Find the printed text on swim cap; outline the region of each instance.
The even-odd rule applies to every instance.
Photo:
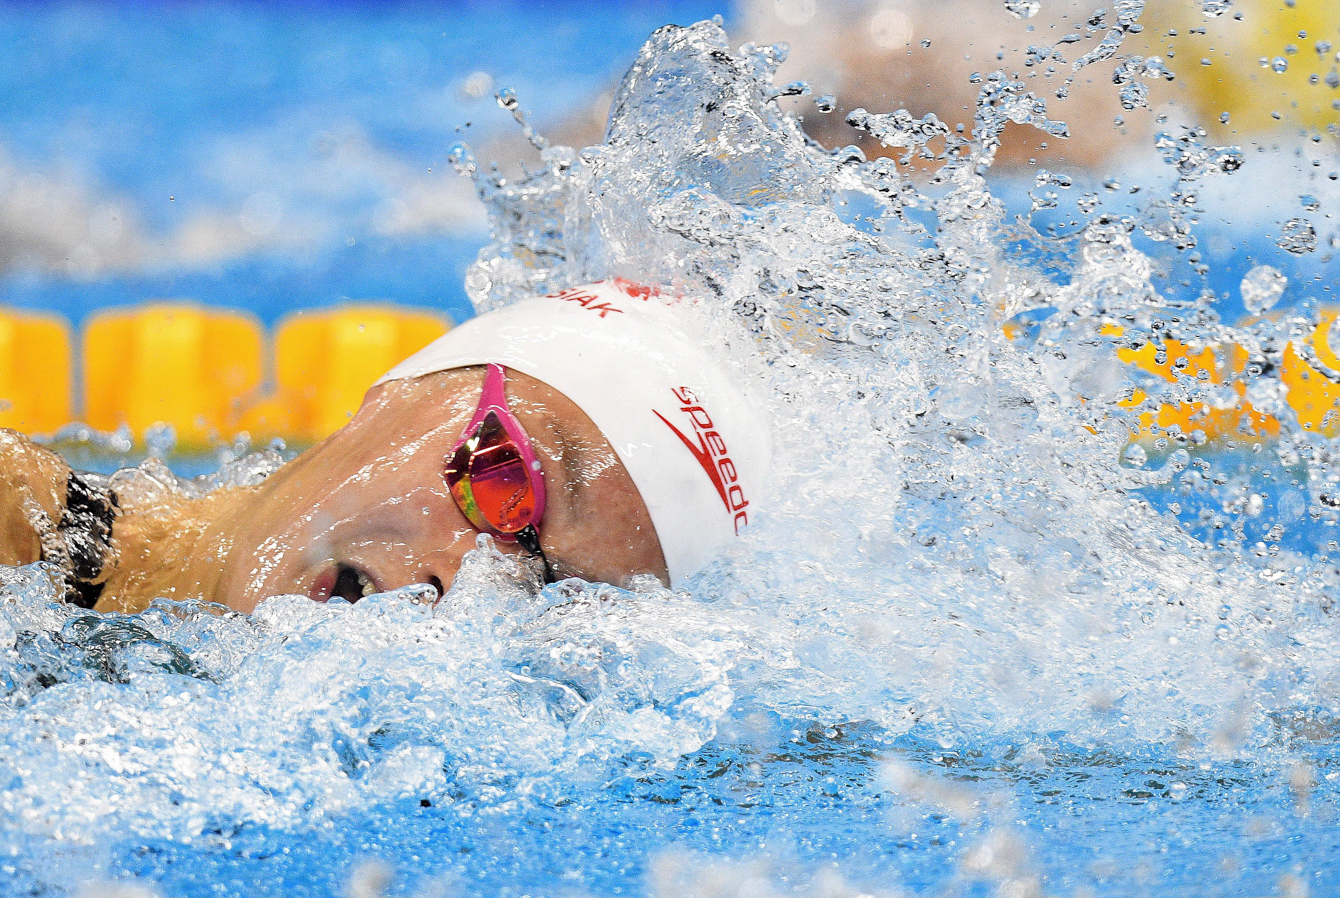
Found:
[[[697,441],[691,440],[658,411],[652,410],[680,439],[693,455],[712,482],[728,512],[734,516],[735,533],[748,523],[746,510],[749,504],[740,485],[737,471],[724,440],[715,428],[710,416],[690,388],[681,387],[672,391],[681,406],[681,412],[688,415]]]
[[[598,301],[599,297],[592,294],[579,291],[570,291],[558,294],[567,301],[577,303],[590,311],[595,311],[599,313],[599,317],[604,318],[607,313],[612,312],[622,314],[622,310],[609,304],[609,301]]]

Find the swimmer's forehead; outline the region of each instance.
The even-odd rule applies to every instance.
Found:
[[[576,404],[552,387],[521,372],[507,371],[505,386],[509,406],[522,422],[536,449],[561,466],[566,484],[580,485],[615,460],[615,455],[597,426]],[[400,421],[399,430],[454,441],[459,438],[462,428],[477,407],[485,371],[484,366],[467,366],[388,383],[378,388],[378,397],[372,400],[384,406]]]

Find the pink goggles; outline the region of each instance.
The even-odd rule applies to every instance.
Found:
[[[503,540],[517,543],[524,549],[544,561],[547,582],[553,578],[540,546],[537,527],[544,514],[546,499],[542,466],[523,427],[509,408],[504,390],[506,369],[496,364],[489,364],[477,410],[447,459],[444,478],[457,505],[473,526]]]

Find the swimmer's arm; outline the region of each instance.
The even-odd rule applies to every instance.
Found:
[[[58,455],[34,444],[17,432],[0,428],[0,564],[19,565],[35,562],[43,558],[43,541],[56,538],[58,524],[61,520],[70,468]]]

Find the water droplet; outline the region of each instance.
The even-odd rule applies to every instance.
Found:
[[[1306,211],[1313,212],[1319,211],[1321,207],[1320,201],[1314,196],[1305,194],[1300,196],[1300,202],[1302,206]]]
[[[826,94],[815,98],[815,105],[819,112],[827,114],[835,110],[837,103],[835,96]]]
[[[1034,17],[1040,10],[1041,3],[1036,0],[1005,0],[1004,5],[1007,12],[1017,18],[1028,19]]]
[[[1200,65],[1207,67],[1212,65],[1211,59],[1203,57],[1200,61]]]
[[[514,89],[510,88],[502,88],[495,96],[496,101],[501,108],[508,111],[512,111],[518,108],[519,103]]]
[[[1131,443],[1127,448],[1123,454],[1123,460],[1129,466],[1135,468],[1141,468],[1148,462],[1148,455],[1143,446],[1138,443]]]
[[[1219,117],[1220,124],[1227,124],[1230,120],[1230,113],[1224,110]]]
[[[924,48],[929,48],[933,42],[930,39],[923,39],[919,44]]]
[[[477,99],[484,97],[493,89],[493,77],[485,71],[473,71],[462,83],[460,91],[466,98]]]
[[[1317,239],[1315,231],[1310,221],[1302,218],[1295,218],[1285,222],[1281,234],[1276,242],[1279,247],[1295,255],[1303,255],[1314,251],[1317,246]]]
[[[1288,62],[1283,56],[1276,56],[1271,62],[1270,67],[1277,73],[1282,73],[1288,70]]]
[[[1250,270],[1239,284],[1244,306],[1251,315],[1262,315],[1275,305],[1286,288],[1288,281],[1286,277],[1276,269],[1267,265],[1259,265]]]
[[[802,81],[793,81],[776,90],[775,97],[784,97],[805,96],[811,93],[810,85],[806,82]]]

